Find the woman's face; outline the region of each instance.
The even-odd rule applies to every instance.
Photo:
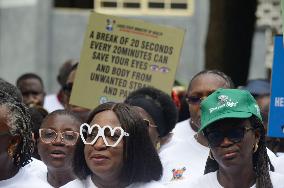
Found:
[[[257,130],[253,129],[251,124],[248,119],[242,120],[244,119],[234,119],[230,118],[228,119],[224,119],[216,122],[210,127],[205,130],[205,134],[208,141],[214,158],[217,162],[221,168],[225,169],[234,166],[238,166],[242,169],[246,163],[247,164],[252,161],[253,152],[256,141],[258,144],[260,134]]]
[[[73,143],[77,142],[79,135],[79,131],[80,123],[76,121],[71,117],[67,115],[61,115],[57,114],[50,117],[48,117],[47,121],[42,125],[41,129],[41,133],[38,145],[38,152],[41,157],[42,161],[47,165],[48,169],[68,169],[72,168],[72,163],[75,147],[76,146],[71,144],[71,139],[75,140]],[[51,138],[55,131],[57,135],[54,141],[50,142]],[[77,137],[76,140],[73,136]]]
[[[123,146],[124,142],[122,138],[120,142],[119,142],[117,146],[113,147],[109,146],[106,146],[101,136],[97,138],[99,139],[92,145],[85,145],[84,150],[84,154],[87,165],[92,172],[97,176],[102,178],[105,177],[118,177],[121,172],[123,165]],[[113,128],[116,127],[121,127],[120,123],[117,117],[113,111],[107,110],[96,114],[90,124],[90,126],[97,124],[101,127],[108,125]]]
[[[71,94],[74,81],[75,80],[76,70],[72,70],[74,71],[71,71],[65,84],[69,86],[69,90],[64,92],[64,99],[65,109],[66,109],[72,112],[78,116],[81,120],[86,121],[90,110],[82,107],[70,104],[69,102]]]
[[[223,78],[217,75],[208,73],[210,74],[202,74],[198,76],[193,80],[192,81],[187,93],[187,99],[192,98],[199,98],[203,100],[205,98],[218,89],[224,87],[226,82]],[[191,123],[193,123],[192,127],[193,126],[199,129],[200,127],[200,114],[201,116],[200,107],[200,101],[195,102],[191,102],[188,100],[190,116],[191,118]]]

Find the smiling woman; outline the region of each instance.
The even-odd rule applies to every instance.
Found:
[[[81,125],[80,132],[81,139],[76,149],[74,159],[74,171],[81,180],[75,180],[62,187],[75,188],[107,188],[111,187],[120,188],[159,188],[163,186],[156,182],[161,178],[162,172],[162,166],[157,153],[149,137],[145,123],[138,113],[132,108],[126,104],[120,103],[105,103],[98,106],[90,115],[86,124]]]
[[[41,127],[39,130],[39,135],[38,152],[41,157],[42,161],[46,164],[47,168],[47,172],[39,173],[38,176],[42,178],[46,182],[47,182],[54,187],[59,187],[77,178],[73,172],[72,166],[72,162],[74,154],[75,146],[77,142],[79,135],[79,128],[82,123],[80,119],[70,112],[63,110],[57,110],[46,116],[42,123]]]

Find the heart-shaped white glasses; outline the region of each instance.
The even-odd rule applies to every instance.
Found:
[[[123,137],[124,136],[128,136],[130,135],[121,128],[123,127],[116,127],[112,128],[111,126],[107,125],[101,127],[97,124],[95,124],[90,127],[90,125],[86,123],[85,123],[80,126],[80,135],[82,140],[84,144],[88,144],[91,145],[95,144],[99,137],[101,136],[106,146],[116,147]],[[106,139],[105,130],[108,129],[110,133]],[[98,131],[94,133],[93,129],[97,130]],[[85,136],[83,135],[86,134]],[[86,129],[87,127],[87,131]]]

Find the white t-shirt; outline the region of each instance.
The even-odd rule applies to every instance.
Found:
[[[209,153],[209,148],[202,145],[198,143],[194,137],[196,132],[192,130],[189,119],[183,121],[178,123],[173,130],[173,134],[172,141],[170,141],[169,146],[161,151],[159,154],[163,167],[163,176],[161,180],[164,183],[185,179],[189,178],[194,179],[204,174],[204,170]],[[267,152],[273,165],[274,165],[274,160],[277,158],[274,153],[267,148]],[[174,173],[177,178],[173,179]],[[172,170],[175,169],[175,171]]]
[[[35,174],[30,173],[30,171],[25,168],[21,168],[17,174],[13,177],[9,179],[0,181],[0,188],[49,188],[51,187],[35,176],[33,175]]]
[[[275,172],[279,173],[284,174],[284,155],[283,155],[279,157],[277,157],[277,158],[274,162],[274,164],[273,164],[275,168]]]
[[[44,101],[44,107],[43,105],[44,109],[45,109],[50,113],[56,110],[63,109],[64,109],[64,108],[58,99],[56,94],[52,94],[45,96]]]
[[[209,154],[209,148],[206,147],[200,144],[195,140],[194,135],[196,134],[191,128],[189,124],[189,120],[185,120],[177,124],[173,132],[173,136],[167,147],[160,151],[159,155],[163,166],[163,175],[161,180],[165,185],[169,182],[174,181],[190,178],[193,179],[203,175],[207,158]]]
[[[47,168],[45,164],[41,161],[37,159],[32,157],[32,161],[28,164],[23,167],[24,168],[28,170],[30,172],[34,174],[36,174],[44,172],[46,173],[47,172]]]
[[[61,187],[62,188],[97,188],[97,187],[93,182],[91,179],[91,176],[88,176],[85,180],[81,180],[77,179],[72,181]],[[165,188],[165,186],[160,183],[155,181],[150,181],[152,182],[144,183],[138,183],[132,184],[126,187],[127,188]]]
[[[34,160],[23,168],[25,168],[31,173],[43,182],[44,185],[45,183],[45,185],[50,187],[51,188],[54,186],[51,186],[47,180],[47,171],[48,173],[47,167],[43,162],[34,158],[31,159]]]
[[[199,188],[197,187],[204,188],[223,188],[219,183],[217,177],[217,171],[215,172],[209,173],[198,178],[194,180],[190,181],[186,180],[177,182],[175,184],[171,184],[167,187],[170,188],[182,187],[187,188]],[[270,176],[273,187],[274,188],[284,188],[284,182],[283,184],[284,176],[284,175],[273,172],[270,172]],[[255,188],[256,187],[255,183],[251,188]]]

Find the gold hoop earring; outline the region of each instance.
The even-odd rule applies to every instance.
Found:
[[[7,151],[8,155],[10,159],[13,159],[15,148],[14,146],[10,146]]]
[[[158,151],[159,150],[161,146],[160,142],[159,140],[156,144],[156,150]]]
[[[211,160],[215,160],[211,151],[210,149],[209,153],[209,157]]]
[[[253,148],[253,152],[255,153],[258,149],[258,142],[256,142]]]

